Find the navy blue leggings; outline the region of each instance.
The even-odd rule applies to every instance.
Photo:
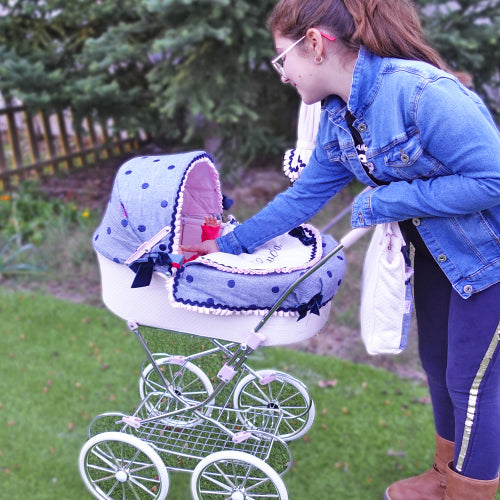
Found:
[[[414,227],[405,223],[401,225],[407,239],[415,246],[414,269],[414,288],[415,306],[418,328],[420,358],[428,379],[437,433],[444,438],[455,442],[454,464],[457,471],[465,476],[484,480],[496,478],[500,468],[500,298],[500,282],[465,300],[456,292],[427,249]]]

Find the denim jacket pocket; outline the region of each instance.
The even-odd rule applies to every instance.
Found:
[[[343,155],[338,141],[332,141],[323,145],[323,147],[327,155],[328,159],[330,162],[334,162],[341,161],[345,159]]]
[[[424,177],[431,177],[441,170],[442,166],[440,162],[425,152],[418,136],[414,135],[393,145],[384,155],[385,165],[390,168],[395,176],[402,179],[407,180]]]

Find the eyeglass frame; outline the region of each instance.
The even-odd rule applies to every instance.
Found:
[[[281,63],[279,62],[285,55],[306,38],[306,35],[303,36],[297,40],[291,45],[286,49],[274,58],[271,61],[272,66],[278,73],[282,78],[287,78],[284,68],[284,61]],[[336,37],[329,35],[320,32],[320,35],[330,41],[335,41]]]

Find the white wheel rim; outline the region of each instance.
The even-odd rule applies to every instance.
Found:
[[[167,469],[157,452],[147,443],[134,436],[117,432],[107,432],[95,436],[86,442],[80,453],[79,460],[80,473],[87,488],[95,498],[101,499],[120,500],[124,498],[143,498],[139,495],[147,492],[147,498],[154,500],[164,500],[168,494],[169,482]]]
[[[315,416],[315,405],[311,400],[306,387],[303,383],[286,373],[272,370],[260,370],[255,373],[260,377],[275,375],[276,381],[263,386],[259,384],[259,379],[252,374],[245,376],[238,384],[235,389],[233,399],[234,407],[243,410],[255,407],[278,408],[282,411],[283,415],[279,430],[279,436],[285,441],[290,441],[299,438],[306,434],[313,424]],[[238,415],[244,424],[250,428],[256,428],[255,423],[243,412]]]
[[[168,383],[174,381],[174,385],[178,385],[183,398],[194,403],[199,403],[206,399],[208,395],[213,392],[213,387],[210,380],[203,370],[190,362],[181,364],[177,360],[166,357],[155,361],[159,368],[164,367],[168,370],[168,373],[163,373]],[[155,381],[150,378],[151,374],[156,374],[156,370],[151,363],[143,371],[142,375],[139,381],[139,390],[140,396],[143,400],[152,392],[165,392],[165,387],[160,383]],[[192,417],[184,418],[182,414],[171,418],[167,417],[161,420],[168,425],[174,425],[178,427],[192,427],[198,424],[202,419],[199,417]],[[181,402],[171,401],[174,405],[168,410],[176,410],[183,407]],[[153,410],[154,406],[151,402],[146,401],[145,407],[149,414]],[[205,415],[210,416],[212,409],[208,407],[200,409]],[[195,376],[186,382],[186,375]],[[184,375],[178,375],[182,369]],[[168,391],[166,395],[168,398]]]
[[[275,470],[268,464],[255,456],[239,451],[220,451],[212,454],[204,458],[194,469],[191,482],[192,497],[196,500],[206,500],[214,498],[220,498],[226,500],[238,500],[242,499],[249,500],[256,498],[260,500],[288,500],[288,494],[284,482]]]

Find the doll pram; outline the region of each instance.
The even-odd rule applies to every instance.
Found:
[[[198,153],[136,159],[124,165],[118,175],[126,183],[115,182],[108,210],[94,240],[101,272],[104,303],[111,311],[127,321],[143,346],[148,358],[139,381],[141,403],[133,414],[111,413],[96,416],[89,428],[89,439],[82,449],[79,462],[82,477],[89,491],[98,499],[166,498],[169,486],[168,471],[192,470],[192,494],[195,499],[227,498],[231,500],[289,498],[281,476],[291,467],[292,462],[287,442],[305,434],[314,421],[314,405],[304,384],[289,374],[273,370],[254,370],[246,364],[247,357],[260,346],[289,344],[313,336],[325,324],[330,308],[330,300],[310,306],[297,318],[296,314],[279,313],[280,308],[291,292],[334,258],[342,257],[341,250],[351,242],[344,240],[306,272],[298,271],[298,277],[262,317],[251,314],[205,314],[195,309],[172,307],[167,284],[175,278],[179,244],[199,241],[201,222],[206,214],[221,217],[222,201],[217,173],[208,154]],[[139,329],[142,325],[210,338],[214,348],[184,356],[151,352]],[[213,380],[198,367],[199,359],[222,353],[222,366]],[[150,210],[152,178],[161,178],[166,187],[153,196],[156,207],[174,209],[166,215],[159,210]],[[124,263],[138,260],[147,268],[140,280],[150,281],[148,286],[130,287],[140,273]],[[139,190],[125,187],[140,170],[135,183]],[[149,244],[159,233],[161,237],[154,250]],[[151,166],[150,171],[139,168],[146,160]],[[130,207],[140,207],[138,220]],[[105,243],[106,236],[113,237],[113,245]],[[174,192],[172,200],[165,195]]]
[[[118,171],[105,215],[94,236],[94,243],[100,267],[104,304],[118,316],[144,325],[233,341],[242,342],[255,323],[255,314],[264,315],[275,303],[279,295],[270,292],[263,303],[264,281],[270,280],[269,289],[282,291],[307,268],[261,275],[242,273],[230,275],[210,266],[195,265],[191,262],[176,271],[175,267],[181,258],[179,246],[199,242],[201,238],[201,226],[207,214],[221,220],[223,208],[218,174],[210,157],[205,152],[192,152],[173,155],[142,157],[128,161]],[[265,340],[265,345],[282,345],[301,341],[315,334],[327,320],[331,302],[345,271],[343,256],[340,252],[336,259],[332,260],[314,284],[303,286],[277,310],[268,326],[274,332]],[[220,295],[201,300],[197,291],[194,296],[192,277],[211,291],[220,290]],[[318,261],[321,255],[335,246],[336,242],[330,237],[325,237],[313,263]],[[253,305],[247,310],[241,311],[241,302]],[[219,281],[224,284],[229,280],[232,288],[218,286]],[[136,252],[149,244],[152,251]],[[148,286],[132,286],[139,280]],[[313,309],[316,314],[303,314]]]

